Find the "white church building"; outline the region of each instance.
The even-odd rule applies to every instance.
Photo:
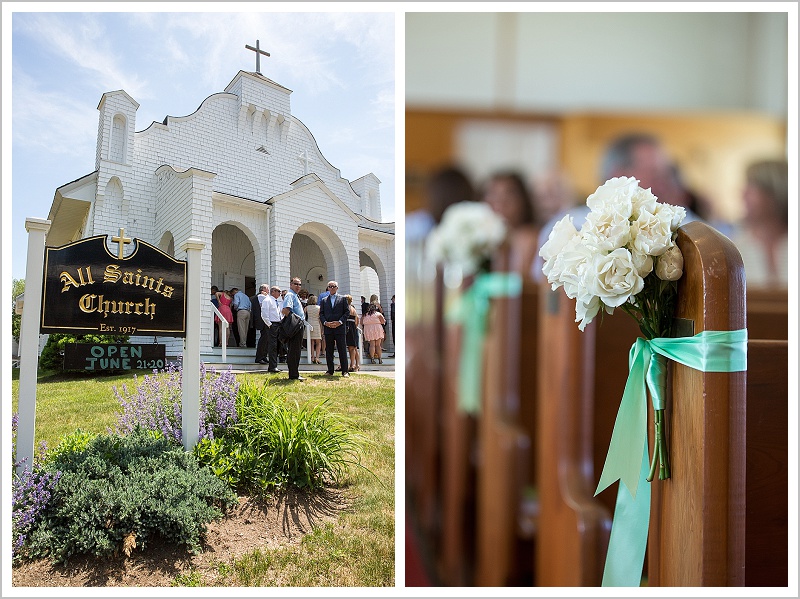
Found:
[[[351,294],[358,309],[361,295],[378,294],[387,316],[390,299],[395,293],[395,224],[381,222],[380,180],[372,172],[349,182],[325,159],[311,131],[291,113],[290,90],[256,72],[239,71],[223,92],[212,94],[189,116],[168,117],[136,132],[138,102],[123,90],[104,93],[99,104],[99,123],[94,171],[57,189],[48,217],[52,223],[45,243],[54,248],[92,235],[116,235],[122,227],[126,237],[138,238],[181,260],[187,257],[179,250],[190,237],[205,242],[201,255],[202,289],[239,287],[252,297],[263,282],[286,288],[292,276],[301,277],[305,289],[316,295],[324,291],[328,280],[338,280],[341,294]],[[209,352],[213,344],[213,313],[211,301],[202,301],[201,351]],[[170,355],[182,352],[182,339],[158,338]],[[131,253],[135,244],[127,244],[124,255]]]

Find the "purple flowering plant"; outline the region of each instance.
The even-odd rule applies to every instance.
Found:
[[[144,429],[162,432],[165,437],[178,443],[182,442],[182,408],[181,404],[182,390],[182,366],[170,363],[162,370],[153,370],[153,375],[134,376],[134,390],[129,390],[126,384],[120,390],[115,386],[113,391],[122,408],[116,427],[116,432],[123,434],[131,433],[138,424]],[[215,433],[224,429],[237,421],[235,403],[239,385],[231,368],[218,373],[213,368],[207,372],[205,364],[201,363],[200,372],[201,379],[199,421],[199,439],[213,440]]]
[[[41,469],[36,461],[30,469],[27,465],[18,475],[17,468],[25,462],[27,458],[18,462],[14,456],[14,471],[12,478],[12,561],[17,560],[20,556],[28,535],[33,529],[39,517],[48,506],[53,489],[61,476],[61,472],[49,472]],[[16,457],[16,436],[18,425],[19,417],[16,412],[12,417],[12,454]],[[38,455],[43,455],[46,448],[42,446]]]

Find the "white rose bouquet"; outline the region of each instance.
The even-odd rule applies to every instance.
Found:
[[[580,230],[575,229],[571,215],[566,216],[556,224],[540,252],[543,261],[543,273],[554,290],[562,287],[569,298],[576,300],[576,321],[582,332],[601,310],[611,314],[617,307],[634,317],[646,339],[669,336],[677,288],[677,281],[683,274],[683,257],[675,242],[676,232],[687,213],[684,208],[659,202],[649,189],[640,188],[638,179],[630,177],[611,178],[586,199],[590,212]],[[659,479],[669,478],[669,467],[663,431],[663,410],[656,410],[656,444],[649,480],[653,478],[657,455],[660,466]]]
[[[444,211],[441,222],[432,232],[426,241],[427,258],[444,266],[444,282],[452,294],[446,308],[447,321],[461,326],[463,331],[459,358],[458,403],[460,409],[466,413],[478,414],[481,404],[482,376],[482,362],[488,314],[492,298],[518,296],[521,291],[521,279],[516,273],[490,272],[491,258],[506,238],[507,230],[502,218],[485,203],[465,201],[451,205]]]
[[[426,243],[426,250],[430,259],[437,263],[442,263],[449,268],[460,272],[461,276],[466,277],[487,270],[492,255],[504,240],[507,232],[504,222],[488,205],[482,202],[459,202],[450,206],[444,211],[441,222],[431,233]]]

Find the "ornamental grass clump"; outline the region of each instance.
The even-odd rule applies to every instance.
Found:
[[[125,384],[120,391],[115,385],[113,391],[122,408],[115,430],[121,434],[131,433],[137,425],[147,430],[158,431],[170,440],[181,443],[182,439],[182,369],[180,365],[169,364],[162,370],[154,370],[152,375],[146,375],[141,378],[134,376],[135,389],[130,392]],[[200,385],[199,439],[213,439],[218,430],[223,430],[236,420],[235,401],[239,385],[231,369],[218,373],[212,368],[209,373],[201,362]]]
[[[84,554],[108,556],[122,552],[129,556],[134,550],[144,548],[156,537],[194,552],[201,550],[202,536],[208,523],[223,516],[223,511],[236,503],[237,497],[230,488],[207,469],[200,466],[194,456],[161,434],[137,427],[128,435],[103,434],[92,437],[83,450],[63,451],[48,463],[48,471],[60,473],[47,509],[42,512],[26,541],[27,554],[33,558],[50,557],[54,563],[65,562],[70,556]]]
[[[336,484],[342,482],[351,465],[363,467],[360,456],[363,442],[347,421],[329,411],[327,400],[314,404],[289,403],[283,394],[272,391],[267,382],[261,387],[246,381],[239,389],[236,404],[238,420],[215,439],[198,442],[195,452],[201,462],[208,465],[217,475],[240,491],[267,490],[276,487],[291,486],[302,489],[318,489],[327,484]]]

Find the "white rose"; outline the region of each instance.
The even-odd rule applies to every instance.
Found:
[[[633,250],[631,252],[632,261],[639,275],[644,279],[653,269],[654,264],[652,256]]]
[[[631,227],[628,216],[623,212],[617,211],[614,206],[609,206],[610,210],[606,212],[590,212],[587,216],[581,229],[581,234],[587,244],[601,251],[610,251],[623,247],[628,244],[631,238]]]
[[[554,290],[563,285],[565,293],[570,299],[574,299],[587,293],[584,274],[593,255],[591,248],[584,244],[580,236],[576,234],[553,260],[553,269],[548,279]]]
[[[592,194],[587,199],[586,203],[592,212],[617,212],[621,214],[626,218],[630,218],[632,211],[632,198],[638,188],[638,180],[631,177],[618,177],[610,179],[602,185]]]
[[[600,298],[591,295],[589,300],[585,302],[580,299],[576,301],[576,317],[575,322],[579,322],[578,328],[582,333],[587,325],[590,324],[599,311],[601,306]]]
[[[554,272],[555,263],[555,259],[569,242],[579,234],[574,226],[572,216],[566,215],[556,223],[551,231],[547,241],[543,245],[539,252],[544,261],[542,269],[544,275],[549,281],[552,275],[556,280],[559,276],[559,271]]]
[[[632,216],[635,220],[643,210],[651,213],[655,212],[657,204],[657,199],[650,189],[644,189],[639,187],[632,198]]]
[[[672,242],[671,213],[657,209],[655,214],[642,209],[637,219],[631,225],[632,247],[638,252],[655,256],[662,255]]]
[[[686,214],[686,210],[684,207],[667,204],[659,203],[656,210],[655,214],[658,214],[660,218],[669,221],[671,230],[673,233],[678,229],[685,218]]]
[[[673,244],[662,255],[657,258],[655,269],[656,274],[661,280],[670,281],[675,281],[682,277],[684,261],[682,254],[678,246]]]
[[[613,308],[621,305],[640,292],[644,286],[644,282],[633,263],[630,251],[625,248],[620,248],[606,255],[595,254],[586,269],[584,274],[587,288],[592,295],[597,295],[605,305]]]

